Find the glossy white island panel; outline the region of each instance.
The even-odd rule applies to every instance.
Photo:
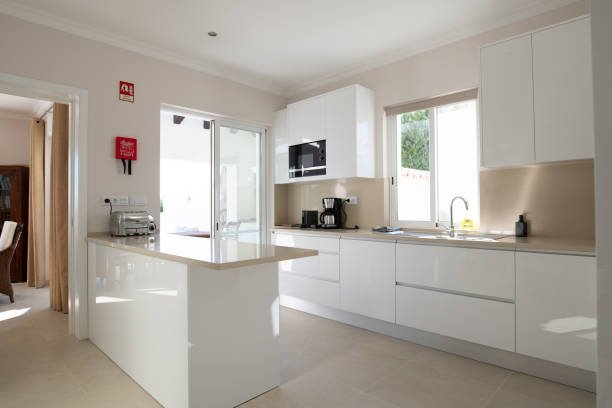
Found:
[[[190,238],[195,246],[237,249],[239,253],[253,252],[254,263],[243,257],[237,267],[211,265],[207,267],[200,261],[190,263],[171,260],[166,254],[158,255],[153,244],[149,253],[143,251],[142,240],[157,238],[110,238],[104,241],[98,237],[90,239],[88,246],[90,340],[166,408],[205,407],[234,407],[279,385],[280,379],[278,261],[280,251],[284,256],[305,256],[306,252],[298,249],[292,254],[281,248],[275,253],[275,247],[250,244],[227,244],[203,238]],[[219,254],[218,259],[236,263],[236,254]],[[121,246],[111,243],[121,239]],[[261,254],[273,254],[268,259]],[[132,243],[138,250],[131,250]]]

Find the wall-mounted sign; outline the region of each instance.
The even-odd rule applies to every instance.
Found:
[[[137,160],[137,139],[117,136],[115,140],[115,145],[116,151],[115,153],[116,159],[121,159],[123,165],[123,169],[124,175],[126,172],[126,160],[127,162],[127,174],[132,175],[132,160]]]
[[[134,84],[132,83],[127,82],[123,81],[119,81],[119,98],[120,100],[129,102],[133,103],[134,101]]]

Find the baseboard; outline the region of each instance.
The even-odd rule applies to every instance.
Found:
[[[285,295],[280,295],[280,305],[304,312],[400,339],[501,367],[589,391],[595,393],[596,381],[596,372],[581,369],[477,344],[383,321],[320,305]]]

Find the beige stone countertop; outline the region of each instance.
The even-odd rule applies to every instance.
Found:
[[[565,239],[541,237],[532,237],[522,238],[511,236],[492,241],[476,241],[457,239],[433,238],[422,238],[404,235],[398,235],[376,232],[364,229],[336,229],[332,230],[318,229],[302,229],[298,227],[292,227],[276,226],[271,230],[278,233],[288,233],[302,235],[333,237],[339,237],[347,239],[361,239],[384,240],[399,242],[408,242],[418,244],[425,244],[457,247],[510,250],[525,252],[531,252],[589,256],[595,256],[595,242]],[[428,230],[434,233],[435,230]]]
[[[89,233],[87,240],[98,244],[141,254],[211,269],[228,269],[275,262],[312,256],[316,256],[319,252],[315,250],[256,244],[239,242],[235,240],[224,240],[176,235],[172,234],[158,234],[146,236],[122,237],[114,237],[107,233]]]

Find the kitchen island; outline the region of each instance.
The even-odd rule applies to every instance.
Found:
[[[91,234],[88,238],[88,275],[90,340],[165,407],[234,407],[280,384],[278,261],[316,256],[318,251],[243,243],[231,240],[219,240],[172,235],[120,238],[102,234]]]

